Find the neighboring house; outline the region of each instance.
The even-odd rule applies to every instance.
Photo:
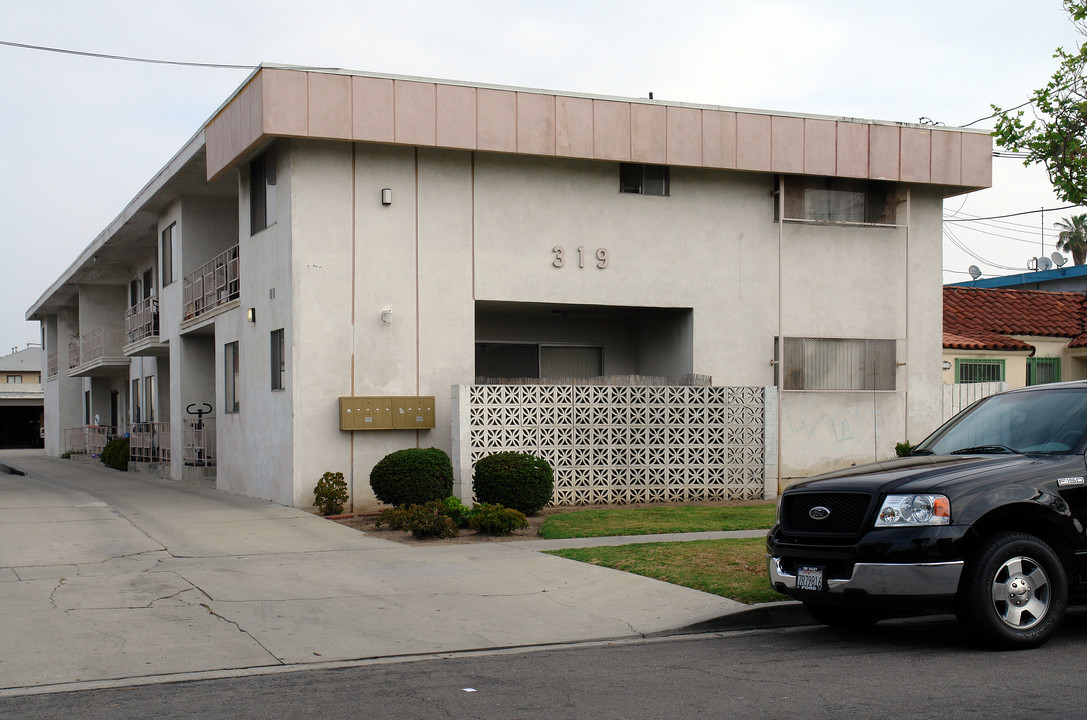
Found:
[[[17,448],[42,447],[43,409],[43,391],[41,382],[43,355],[40,345],[29,345],[24,349],[13,348],[11,353],[0,357],[0,448]]]
[[[1063,267],[1042,271],[1033,271],[998,277],[985,278],[946,285],[945,287],[976,288],[999,288],[1019,290],[1038,290],[1054,292],[1080,292],[1087,291],[1087,265],[1078,266],[1067,265]]]
[[[262,65],[27,311],[41,323],[52,370],[46,382],[47,451],[54,455],[76,445],[90,451],[107,436],[129,432],[135,459],[161,463],[161,472],[178,479],[212,472],[219,488],[305,507],[323,471],[344,471],[357,507],[375,504],[366,479],[377,460],[397,448],[437,446],[453,454],[461,497],[470,494],[471,461],[492,449],[517,449],[541,454],[556,466],[559,503],[773,496],[780,482],[838,465],[890,456],[897,441],[926,434],[939,423],[942,198],[991,185],[991,139],[986,132]]]
[[[1050,292],[1009,289],[976,289],[948,285],[944,290],[944,383],[1006,382],[1009,388],[1052,382],[1087,378],[1087,296],[1077,292]]]

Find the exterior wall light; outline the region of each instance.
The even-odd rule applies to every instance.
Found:
[[[392,192],[391,188],[383,188],[381,191],[381,201],[382,205],[387,206],[392,205]]]
[[[381,310],[380,318],[382,323],[387,324],[392,324],[392,310],[388,308]]]

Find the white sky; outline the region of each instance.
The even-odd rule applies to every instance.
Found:
[[[894,6],[869,0],[724,0],[653,2],[462,0],[458,2],[342,0],[188,0],[184,2],[0,0],[0,40],[93,52],[184,61],[254,65],[264,61],[601,94],[708,104],[914,122],[923,116],[953,127],[990,115],[990,102],[1006,107],[1024,102],[1055,70],[1054,48],[1072,48],[1082,40],[1056,0],[916,0]],[[38,324],[23,321],[26,310],[249,74],[244,70],[196,69],[87,58],[0,46],[0,293],[0,355],[39,338]],[[944,211],[983,216],[1060,207],[1043,172],[1012,159],[995,159],[993,189],[947,200]],[[1041,253],[1041,217],[1034,213],[999,224],[954,223],[955,236],[977,255],[998,265],[1024,269],[1028,257]],[[1009,273],[963,253],[945,238],[945,282],[964,281],[969,264],[978,264],[987,275]],[[1053,251],[1052,223],[1074,211],[1045,213],[1046,255]]]

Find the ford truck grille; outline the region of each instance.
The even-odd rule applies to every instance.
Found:
[[[871,494],[842,492],[832,493],[800,493],[785,494],[782,500],[782,529],[787,533],[827,535],[857,535],[862,529],[871,500]]]

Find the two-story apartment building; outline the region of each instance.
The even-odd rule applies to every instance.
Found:
[[[342,470],[351,483],[355,507],[373,505],[368,472],[386,453],[408,446],[437,446],[453,453],[465,495],[472,459],[487,449],[518,448],[547,456],[557,467],[561,503],[771,495],[791,477],[892,453],[895,441],[926,435],[940,420],[941,200],[991,183],[991,140],[985,132],[322,70],[261,66],[29,309],[26,317],[42,322],[49,368],[45,385],[48,453],[61,453],[77,438],[130,432],[134,457],[157,462],[174,479],[213,472],[218,487],[302,507],[312,503],[312,486],[325,470]]]

